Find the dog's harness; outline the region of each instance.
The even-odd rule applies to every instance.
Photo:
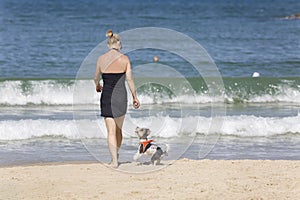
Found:
[[[144,153],[145,152],[150,148],[151,144],[151,142],[155,141],[153,140],[145,140],[147,141],[140,142],[140,151],[139,149],[140,153]]]

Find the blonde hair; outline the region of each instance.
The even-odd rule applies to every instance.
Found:
[[[112,30],[108,30],[106,33],[107,41],[107,43],[109,47],[110,48],[116,44],[117,42],[121,41],[121,39],[119,35],[115,33],[114,34]]]

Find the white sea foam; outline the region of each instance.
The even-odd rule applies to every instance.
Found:
[[[293,88],[285,86],[278,86],[277,89],[278,90],[276,94],[274,95],[267,94],[261,95],[252,96],[247,102],[254,103],[258,103],[277,102],[283,102],[300,103],[300,86],[298,86],[298,89]]]
[[[69,139],[94,138],[106,138],[106,131],[103,119],[93,120],[53,120],[42,119],[38,120],[22,120],[16,121],[12,120],[6,121],[0,121],[0,140],[21,140],[36,137],[43,137],[47,136],[52,137],[64,137]],[[136,137],[134,132],[135,126],[148,127],[152,130],[151,137],[157,137],[168,138],[188,136],[192,137],[198,133],[203,134],[215,134],[216,130],[210,128],[212,120],[213,119],[205,117],[172,118],[168,116],[140,118],[133,118],[127,116],[124,124],[123,131],[124,138]],[[240,137],[264,137],[280,135],[289,133],[294,134],[300,134],[300,115],[296,116],[279,118],[277,117],[259,117],[251,115],[243,115],[241,116],[228,116],[223,119],[222,127],[217,133],[225,136],[230,135]]]
[[[68,85],[58,84],[53,81],[49,80],[43,81],[30,81],[27,83],[29,88],[28,91],[22,88],[23,84],[21,81],[7,81],[0,83],[0,104],[11,105],[16,105],[37,104],[46,104],[51,105],[64,104],[68,104],[72,105],[73,99],[73,85]]]
[[[30,104],[39,105],[62,105],[85,104],[99,104],[100,94],[95,92],[94,84],[92,80],[78,80],[76,83],[76,88],[74,91],[74,83],[63,83],[53,80],[38,80],[40,81],[31,80],[29,81],[6,81],[0,82],[0,105],[26,105]],[[298,88],[294,88],[284,85],[276,87],[277,92],[273,94],[264,93],[260,94],[250,94],[246,93],[237,95],[235,91],[230,91],[224,96],[215,96],[213,97],[206,93],[196,93],[193,95],[180,95],[171,97],[166,94],[144,93],[140,91],[138,95],[142,104],[163,104],[168,103],[191,104],[205,104],[214,102],[221,103],[225,102],[228,103],[242,102],[247,103],[267,103],[271,102],[278,103],[283,102],[296,103],[300,103],[300,91]],[[88,92],[87,94],[77,93],[79,91],[84,91]],[[129,104],[131,98],[128,91]]]

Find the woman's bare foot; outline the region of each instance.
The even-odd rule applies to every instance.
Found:
[[[113,161],[111,158],[111,162],[110,160],[109,165],[112,165]],[[119,159],[119,152],[117,155],[117,159]]]
[[[118,161],[113,161],[108,165],[112,168],[118,168],[119,164],[118,165]]]

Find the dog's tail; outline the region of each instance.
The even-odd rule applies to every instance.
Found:
[[[165,144],[166,148],[165,152],[164,150],[164,155],[168,156],[168,152],[170,148],[171,147],[167,144]]]

